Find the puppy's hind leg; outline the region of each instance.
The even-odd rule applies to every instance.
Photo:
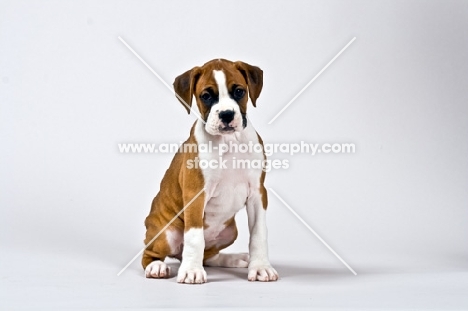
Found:
[[[229,246],[236,240],[237,236],[237,230],[234,218],[233,216],[227,223],[226,227],[220,232],[218,236],[216,245],[209,249],[205,250],[204,258],[204,265],[209,266],[220,267],[237,268],[241,268],[248,267],[249,257],[249,253],[219,253],[220,250],[225,248]]]
[[[171,269],[167,264],[160,260],[155,260],[150,263],[145,269],[145,274],[146,278],[169,278],[171,273]]]
[[[160,249],[164,249],[164,245],[163,241],[159,241],[159,236],[144,252],[142,260],[142,264],[145,271],[145,276],[148,278],[166,278],[170,277],[171,270],[169,266],[163,262],[166,256],[164,251]]]
[[[145,243],[146,246],[150,241],[151,243],[144,251],[142,259],[142,265],[145,270],[145,276],[148,278],[166,278],[170,277],[171,271],[170,267],[164,262],[165,258],[171,254],[171,249],[168,243],[167,238],[167,232],[159,232],[159,226],[148,225],[147,228]],[[151,241],[156,235],[157,237],[152,243]]]
[[[244,268],[248,267],[249,257],[248,253],[234,253],[230,254],[222,253],[218,253],[213,256],[209,258],[204,261],[204,265],[209,266],[217,267],[240,268]]]

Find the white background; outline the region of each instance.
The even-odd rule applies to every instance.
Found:
[[[468,205],[468,1],[152,1],[0,1],[0,214],[1,255],[0,260],[0,305],[2,309],[125,308],[166,307],[255,307],[377,309],[445,309],[468,308]],[[170,143],[185,140],[194,120],[155,76],[116,38],[121,35],[169,84],[184,71],[217,57],[248,62],[264,69],[264,88],[255,108],[249,107],[249,118],[267,143],[300,142],[348,142],[357,144],[355,155],[277,155],[290,161],[290,169],[274,171],[267,175],[267,186],[276,190],[359,274],[354,277],[271,193],[268,217],[271,259],[282,279],[272,284],[247,283],[245,269],[207,269],[210,283],[200,286],[178,285],[174,278],[167,280],[145,280],[138,258],[119,278],[115,274],[143,247],[144,221],[172,155],[120,155],[116,144],[126,142]],[[267,122],[354,37],[358,39],[270,126]],[[248,236],[244,212],[239,217],[239,239],[230,250],[247,251]]]

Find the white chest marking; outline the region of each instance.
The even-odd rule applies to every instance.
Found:
[[[204,233],[206,242],[218,240],[219,234],[225,227],[225,222],[233,217],[238,211],[244,207],[248,198],[253,195],[258,195],[260,185],[261,169],[245,168],[237,168],[233,163],[238,160],[263,160],[263,153],[250,153],[232,152],[228,151],[222,155],[221,159],[225,161],[227,168],[210,168],[202,169],[205,183],[205,213],[204,218],[205,222],[208,226]],[[251,123],[242,131],[224,135],[212,135],[207,133],[202,123],[197,121],[194,134],[196,139],[199,144],[207,144],[211,141],[213,148],[213,152],[199,152],[198,156],[200,160],[221,160],[218,152],[220,144],[247,144],[251,141],[254,145],[259,143],[257,134]]]

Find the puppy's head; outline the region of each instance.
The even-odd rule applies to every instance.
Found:
[[[247,125],[247,105],[249,98],[255,108],[256,101],[260,94],[263,83],[263,71],[259,68],[240,61],[234,62],[222,59],[216,59],[206,63],[200,67],[196,67],[182,74],[176,78],[173,85],[178,99],[182,103],[189,113],[192,103],[192,98],[195,97],[197,105],[203,119],[206,123],[205,128],[208,133],[214,135],[232,134],[237,131],[242,131]]]

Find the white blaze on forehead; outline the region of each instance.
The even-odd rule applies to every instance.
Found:
[[[243,130],[243,121],[239,106],[237,102],[229,96],[228,86],[227,88],[226,74],[221,70],[213,70],[213,78],[217,84],[219,101],[210,107],[210,111],[206,123],[205,128],[208,133],[212,135],[224,134],[219,131],[227,126],[228,126],[235,131],[239,131]],[[231,111],[234,113],[233,118],[228,125],[221,119],[219,114],[224,111]]]
[[[213,72],[214,78],[217,84],[219,93],[219,99],[223,98],[224,97],[229,97],[226,82],[226,77],[223,71],[219,70],[213,70]]]

